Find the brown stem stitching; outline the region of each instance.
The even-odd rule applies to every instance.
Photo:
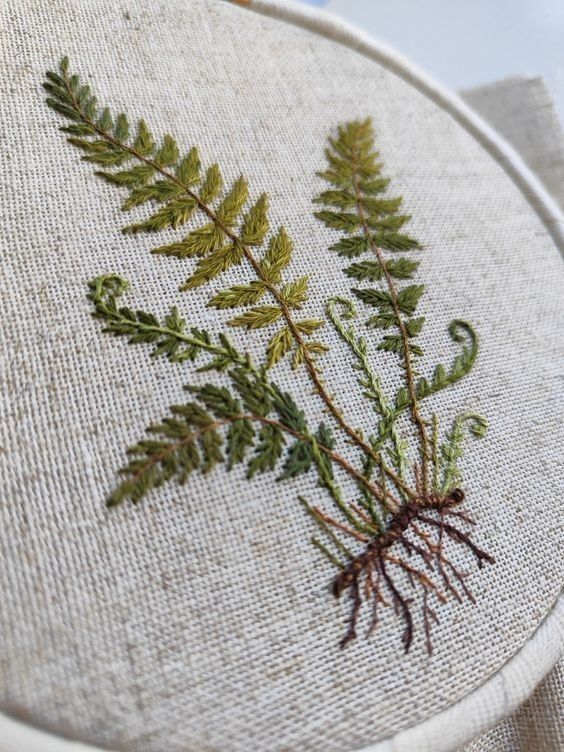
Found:
[[[393,310],[403,341],[404,361],[406,376],[406,383],[410,399],[412,418],[418,429],[421,445],[423,484],[422,492],[424,496],[427,494],[428,468],[430,454],[428,437],[424,421],[420,414],[416,390],[414,374],[409,345],[409,336],[399,308],[397,290],[392,277],[386,266],[382,252],[375,242],[373,235],[369,227],[362,202],[362,194],[359,186],[356,165],[357,157],[355,148],[353,148],[352,159],[353,165],[352,177],[358,214],[361,221],[362,229],[370,244],[385,277],[388,287]]]

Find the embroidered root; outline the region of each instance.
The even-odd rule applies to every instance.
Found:
[[[484,562],[494,564],[495,559],[475,545],[467,533],[445,518],[453,517],[471,525],[476,523],[467,515],[452,508],[463,502],[464,494],[461,489],[454,489],[448,496],[441,498],[434,496],[418,498],[402,507],[392,518],[385,533],[367,543],[363,552],[352,559],[333,580],[332,591],[337,598],[348,592],[352,602],[347,630],[340,643],[343,648],[357,636],[357,626],[363,599],[372,603],[372,612],[368,635],[378,626],[380,607],[391,606],[403,622],[402,642],[406,653],[410,649],[415,631],[412,610],[413,599],[401,591],[406,580],[413,591],[420,590],[422,605],[422,618],[427,652],[432,653],[431,623],[439,620],[428,602],[431,595],[441,602],[446,602],[446,595],[432,577],[438,573],[446,589],[461,603],[464,596],[474,603],[474,596],[464,581],[468,575],[460,570],[444,553],[444,543],[446,538],[467,548],[482,569]],[[419,528],[418,522],[438,532],[438,538],[434,541],[430,533]],[[416,560],[417,564],[409,563],[404,559],[405,555]],[[325,522],[335,525],[335,521],[325,516]]]

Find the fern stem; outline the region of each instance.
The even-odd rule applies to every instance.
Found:
[[[439,426],[437,414],[433,414],[432,423],[433,428],[432,435],[432,451],[433,473],[432,491],[436,493],[438,490],[438,482],[440,468],[439,451],[438,445],[439,437]]]
[[[328,560],[334,567],[341,571],[346,567],[335,555],[330,552],[326,546],[322,543],[313,535],[310,540],[313,546],[319,550]]]
[[[239,353],[235,354],[220,346],[195,337],[180,333],[170,328],[136,323],[136,329],[141,332],[148,332],[158,333],[169,336],[176,340],[184,343],[218,355],[229,356],[234,364],[243,365],[248,365],[248,357]],[[255,368],[253,371],[258,373]],[[126,318],[123,322],[127,322]]]
[[[334,481],[323,460],[320,453],[326,451],[322,444],[321,445],[315,437],[311,437],[312,448],[318,469],[321,484],[328,490],[334,502],[351,524],[361,533],[367,533],[371,538],[381,532],[379,521],[375,516],[373,521],[369,520],[359,521],[351,511],[352,505],[347,505],[342,496],[341,490]],[[380,493],[377,498],[390,513],[396,513],[400,507],[400,502],[387,491],[386,487],[383,483],[377,486]],[[373,506],[373,498],[372,487],[374,486],[365,475],[359,474],[357,478],[367,492]]]
[[[403,344],[403,357],[406,376],[406,384],[410,400],[411,412],[412,419],[418,430],[422,463],[422,481],[423,495],[427,494],[428,481],[429,443],[425,423],[420,413],[416,385],[415,374],[411,357],[409,342],[409,336],[398,302],[398,292],[392,276],[387,268],[382,251],[378,246],[370,229],[364,208],[362,192],[359,185],[358,162],[358,156],[354,148],[352,154],[353,167],[352,172],[352,181],[357,211],[361,224],[361,228],[382,270],[389,291],[392,308]]]
[[[362,437],[358,432],[347,423],[340,410],[326,389],[319,371],[313,359],[306,348],[304,340],[291,314],[290,310],[277,288],[265,275],[260,264],[254,256],[248,246],[244,244],[234,231],[227,226],[207,204],[175,175],[142,154],[133,146],[123,143],[98,125],[95,121],[84,113],[70,85],[68,73],[64,73],[64,78],[67,92],[80,119],[97,133],[102,139],[128,153],[154,170],[169,181],[179,186],[218,229],[235,244],[239,246],[244,256],[276,302],[296,343],[302,354],[303,360],[315,390],[326,406],[328,410],[343,431],[358,448],[380,465],[382,457]],[[414,498],[416,494],[391,467],[384,465],[385,471],[389,478],[410,497]],[[392,496],[391,503],[395,501]]]
[[[340,522],[328,516],[318,508],[314,507],[313,509],[317,516],[326,523],[330,524],[347,535],[363,543],[367,543],[368,541],[367,537],[362,533],[352,529]]]
[[[301,496],[297,496],[306,511],[312,518],[318,526],[334,544],[339,552],[341,552],[347,560],[352,560],[354,557],[353,553],[349,550],[326,522],[319,515],[315,508],[311,507],[307,500]]]
[[[224,355],[228,354],[226,349],[212,343],[208,343],[201,339],[194,338],[184,334],[178,333],[171,329],[165,327],[146,325],[142,325],[138,328],[148,331],[152,331],[156,333],[160,333],[172,336],[176,339],[190,345],[193,345],[213,353]],[[234,361],[242,365],[247,363],[244,356],[240,356]]]

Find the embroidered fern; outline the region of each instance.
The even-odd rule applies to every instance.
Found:
[[[366,337],[357,337],[352,326],[345,327],[335,311],[336,302],[343,306],[347,319],[357,314],[350,300],[338,299],[330,302],[329,315],[331,322],[357,360],[355,368],[363,374],[359,382],[380,417],[372,444],[374,449],[385,447],[401,477],[406,478],[408,443],[399,439],[397,421],[403,411],[408,409],[417,433],[417,444],[421,463],[413,466],[418,501],[411,500],[400,487],[404,502],[388,529],[395,529],[409,553],[417,553],[429,564],[428,555],[436,555],[437,567],[448,590],[460,598],[448,574],[454,576],[465,594],[470,597],[462,576],[441,550],[445,531],[455,540],[468,546],[480,564],[494,560],[475,547],[463,533],[444,522],[444,515],[455,515],[468,523],[474,522],[466,514],[451,509],[464,500],[464,493],[457,487],[463,478],[458,464],[462,457],[466,424],[473,437],[484,437],[487,421],[476,413],[467,413],[457,417],[445,443],[439,448],[439,421],[435,414],[431,418],[432,434],[421,410],[421,400],[454,384],[469,372],[477,356],[477,337],[471,325],[461,320],[452,321],[448,331],[453,341],[463,345],[448,371],[442,364],[436,366],[431,381],[419,376],[417,362],[425,353],[418,341],[426,318],[415,314],[425,287],[421,284],[403,282],[415,278],[420,261],[396,254],[422,250],[419,242],[403,231],[411,216],[400,213],[402,198],[385,196],[390,180],[381,176],[382,165],[375,149],[372,123],[369,119],[342,124],[326,150],[327,169],[318,174],[333,187],[314,200],[328,208],[315,214],[325,225],[343,234],[329,249],[347,259],[367,257],[344,268],[345,275],[357,281],[375,283],[369,287],[352,287],[351,292],[367,306],[378,310],[365,321],[368,328],[383,331],[375,348],[397,354],[404,373],[403,384],[396,393],[392,405],[382,389],[381,381],[371,370]],[[396,608],[402,613],[405,622],[404,643],[410,645],[412,625],[409,605],[389,579],[382,553],[390,544],[379,543],[368,543],[366,551],[345,567],[335,582],[335,595],[350,589],[353,599],[353,610],[347,638],[354,636],[360,600],[358,571],[363,572],[378,595],[381,576]],[[433,547],[424,533],[416,531],[427,547],[426,553],[403,536],[415,519],[440,529],[439,543]],[[425,599],[423,613],[429,653],[431,649],[429,633],[430,621],[434,616]],[[420,514],[421,507],[438,509],[440,521]],[[378,570],[377,582],[371,581],[370,567]],[[364,469],[367,475],[374,469],[370,458]],[[386,476],[382,474],[381,481],[385,489]],[[416,575],[425,588],[430,588]],[[404,567],[412,578],[414,573]]]
[[[420,243],[408,234],[397,232],[409,222],[411,216],[399,213],[402,198],[382,198],[391,181],[381,176],[382,165],[374,148],[374,134],[371,120],[352,122],[338,128],[338,137],[329,139],[330,147],[326,151],[328,169],[318,174],[336,188],[322,193],[314,202],[334,207],[339,211],[318,211],[315,215],[329,227],[356,233],[353,237],[343,237],[331,246],[331,250],[347,258],[369,254],[370,258],[346,267],[343,273],[359,281],[380,282],[379,287],[351,288],[357,298],[370,307],[379,309],[366,322],[368,327],[391,332],[382,335],[377,348],[395,353],[399,356],[405,373],[405,384],[396,394],[393,409],[384,411],[379,427],[380,443],[392,432],[396,419],[403,410],[408,409],[418,429],[422,467],[422,489],[428,492],[428,476],[431,457],[427,427],[420,413],[420,400],[457,382],[471,369],[477,354],[477,338],[471,326],[457,319],[450,324],[449,332],[453,340],[465,345],[448,372],[441,364],[436,367],[431,382],[418,375],[415,359],[423,355],[423,348],[415,340],[421,333],[426,318],[414,315],[425,287],[421,284],[402,285],[398,282],[413,278],[419,266],[419,261],[404,257],[387,259],[383,251],[395,253],[422,249]]]
[[[415,280],[420,261],[405,254],[420,253],[422,245],[404,230],[410,216],[400,213],[402,199],[386,195],[390,180],[382,175],[370,120],[342,125],[326,152],[328,167],[321,175],[331,186],[315,200],[324,207],[315,216],[340,235],[330,249],[350,262],[343,271],[352,282],[351,293],[371,311],[362,337],[355,330],[356,307],[346,297],[326,300],[327,319],[349,350],[356,380],[375,415],[374,432],[367,436],[349,423],[324,380],[318,356],[328,348],[314,337],[325,321],[307,316],[308,277],[288,277],[295,248],[286,228],[270,228],[266,193],[254,199],[244,176],[225,188],[218,164],[203,169],[197,148],[182,152],[170,134],[157,141],[143,119],[132,127],[126,115],[100,108],[89,87],[70,73],[66,57],[56,73],[47,73],[48,105],[69,121],[62,128],[71,144],[82,151],[84,160],[99,167],[96,174],[124,192],[123,211],[148,206],[145,217],[122,228],[126,233],[167,233],[166,241],[153,244],[152,252],[161,258],[174,257],[193,267],[181,290],[210,286],[208,305],[229,313],[229,327],[272,330],[263,361],[257,364],[248,353],[240,352],[223,332],[214,334],[187,323],[175,307],[163,318],[121,304],[128,284],[113,274],[91,281],[88,296],[105,331],[177,363],[197,363],[200,371],[224,373],[224,382],[185,386],[192,398],[176,406],[128,451],[129,459],[107,504],[135,503],[166,482],[185,483],[194,472],[207,473],[219,466],[245,465],[247,476],[274,471],[281,482],[312,471],[331,506],[330,513],[300,496],[300,501],[320,532],[310,541],[338,572],[332,583],[334,595],[350,594],[352,606],[342,646],[355,637],[363,600],[373,601],[369,633],[377,626],[379,606],[392,605],[404,623],[403,644],[409,651],[414,631],[412,600],[403,593],[405,582],[421,595],[423,629],[431,652],[430,624],[436,616],[427,599],[474,598],[461,573],[445,552],[445,541],[464,546],[480,565],[494,561],[457,525],[474,523],[458,506],[463,502],[461,459],[465,436],[483,437],[486,420],[471,411],[458,416],[441,444],[438,416],[425,417],[420,404],[428,397],[456,383],[470,371],[479,352],[476,334],[468,323],[455,319],[448,330],[460,349],[449,368],[437,364],[430,380],[417,372],[424,353],[420,339],[425,320],[417,311],[425,287]],[[286,356],[308,381],[328,415],[328,422],[311,428],[296,397],[280,390],[269,374]],[[388,351],[399,358],[401,386],[389,395],[375,366],[379,351]],[[219,290],[214,286],[225,270],[245,265],[252,278]],[[359,490],[356,500],[346,500],[341,484],[347,478]],[[398,423],[404,412],[409,414],[415,431],[408,437]],[[340,447],[354,446],[356,458],[349,461]]]
[[[187,327],[186,322],[179,314],[178,310],[174,307],[161,323],[155,315],[140,310],[134,311],[129,308],[117,306],[119,299],[130,285],[116,275],[106,275],[97,278],[89,283],[89,292],[88,297],[94,305],[94,316],[105,322],[104,332],[128,337],[130,343],[152,344],[154,348],[151,353],[151,357],[166,356],[171,362],[195,361],[202,352],[214,353],[215,357],[204,369],[223,371],[228,367],[235,364],[246,365],[249,358],[239,354],[224,334],[218,334],[217,343],[213,343],[208,332],[194,327]]]
[[[173,242],[153,247],[152,253],[182,259],[197,259],[194,269],[181,289],[188,290],[215,282],[224,272],[245,262],[257,278],[247,284],[217,291],[210,296],[209,305],[222,309],[248,309],[228,321],[231,326],[254,329],[279,327],[272,337],[269,347],[269,365],[273,365],[292,351],[295,367],[306,361],[313,368],[313,359],[326,349],[321,342],[309,339],[324,323],[319,320],[294,318],[307,300],[307,277],[286,281],[284,274],[292,258],[293,243],[283,226],[269,235],[268,197],[263,193],[251,204],[247,180],[241,176],[225,191],[219,165],[213,164],[203,171],[198,150],[195,146],[182,155],[175,139],[167,133],[159,144],[142,119],[132,128],[125,113],[113,115],[108,108],[100,109],[89,87],[68,72],[68,59],[64,58],[57,73],[49,72],[44,85],[49,94],[48,105],[73,122],[61,129],[68,135],[68,141],[83,152],[83,160],[105,168],[95,173],[105,180],[129,193],[122,206],[124,212],[148,203],[153,209],[144,220],[124,226],[125,233],[155,233],[181,229],[193,218],[201,218],[203,222]],[[265,298],[271,299],[266,305],[256,305]]]

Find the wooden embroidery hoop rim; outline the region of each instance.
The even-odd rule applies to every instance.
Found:
[[[453,752],[500,721],[526,701],[535,688],[556,664],[564,648],[564,595],[560,595],[535,632],[505,664],[482,684],[457,702],[422,722],[361,750],[343,750],[343,752],[423,752]],[[243,5],[250,10],[303,28],[349,48],[383,66],[417,89],[447,113],[489,152],[521,191],[546,228],[557,248],[564,256],[564,217],[557,205],[516,152],[465,103],[419,70],[397,53],[345,21],[325,11],[288,0],[250,0]],[[102,749],[49,734],[0,713],[0,752],[108,752]]]

